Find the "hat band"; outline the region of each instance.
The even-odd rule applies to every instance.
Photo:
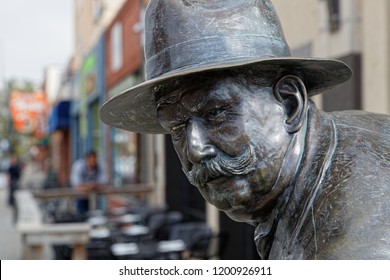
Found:
[[[206,37],[196,40],[187,41],[167,48],[150,58],[146,63],[146,79],[149,80],[160,76],[169,72],[183,68],[196,67],[207,65],[213,65],[242,60],[245,61],[264,58],[281,57],[286,57],[291,55],[289,48],[285,41],[278,38],[252,35],[242,35],[244,36],[224,37]],[[212,51],[207,51],[212,48]]]

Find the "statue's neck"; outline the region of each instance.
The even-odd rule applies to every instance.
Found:
[[[303,159],[299,173],[294,183],[293,192],[288,203],[285,208],[284,221],[291,220],[289,221],[291,232],[290,243],[294,242],[298,237],[302,229],[303,224],[312,209],[314,201],[320,192],[321,192],[326,173],[330,166],[335,151],[337,146],[337,133],[335,125],[331,117],[327,114],[317,110],[312,115],[312,119],[310,122],[307,138],[308,139]]]
[[[258,252],[262,259],[267,259],[272,243],[275,228],[278,218],[283,212],[290,199],[294,184],[293,183],[301,167],[304,154],[306,137],[308,125],[308,116],[307,116],[302,128],[294,135],[286,152],[276,181],[270,192],[262,198],[260,210],[262,212],[254,214],[258,219],[256,224],[256,228],[254,236],[254,240],[257,246]]]
[[[291,238],[295,238],[299,232],[308,208],[312,202],[320,185],[323,175],[329,166],[328,163],[333,154],[336,136],[331,119],[325,114],[319,111],[311,104],[305,124],[292,141],[286,155],[279,175],[273,189],[277,190],[281,193],[273,208],[266,217],[260,220],[255,232],[255,240],[259,253],[263,258],[267,258],[272,245],[277,225],[281,220],[288,221],[292,225],[291,230]]]

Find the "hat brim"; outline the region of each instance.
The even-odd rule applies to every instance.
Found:
[[[279,77],[283,75],[297,75],[303,80],[307,88],[309,97],[338,85],[346,81],[351,77],[352,73],[351,69],[345,64],[339,60],[325,59],[283,57],[279,58],[260,59],[257,61],[233,61],[210,65],[199,66],[199,65],[175,70],[158,77],[139,84],[124,91],[107,101],[100,109],[100,118],[106,124],[121,129],[140,133],[159,134],[169,134],[158,122],[154,92],[155,87],[171,81],[176,78],[203,72],[243,67],[253,67],[257,68],[261,71],[275,71],[275,77]]]

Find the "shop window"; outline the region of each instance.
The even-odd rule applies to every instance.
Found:
[[[362,92],[361,73],[362,69],[361,60],[361,54],[349,54],[349,55],[336,58],[347,64],[352,70],[354,74],[350,80],[334,88],[327,91],[327,93],[322,95],[322,106],[323,110],[328,112],[332,111],[349,110],[362,110]]]
[[[335,32],[339,30],[340,28],[341,22],[340,1],[338,0],[327,0],[328,9],[329,17],[329,24],[330,30],[331,32]]]
[[[102,147],[101,144],[101,131],[99,115],[99,109],[100,107],[98,103],[94,103],[91,108],[92,117],[91,122],[92,120],[92,146],[94,150],[99,151],[100,151]]]
[[[113,161],[113,166],[112,168],[114,185],[118,186],[123,185],[137,183],[137,134],[135,133],[122,130],[118,129],[113,129],[112,157]]]

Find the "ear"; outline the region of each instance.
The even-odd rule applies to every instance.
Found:
[[[299,77],[292,75],[288,75],[281,78],[276,84],[274,88],[274,94],[277,100],[282,104],[286,117],[285,123],[287,132],[293,134],[300,130],[306,118],[307,112],[307,108],[308,98],[306,88],[303,82]]]

